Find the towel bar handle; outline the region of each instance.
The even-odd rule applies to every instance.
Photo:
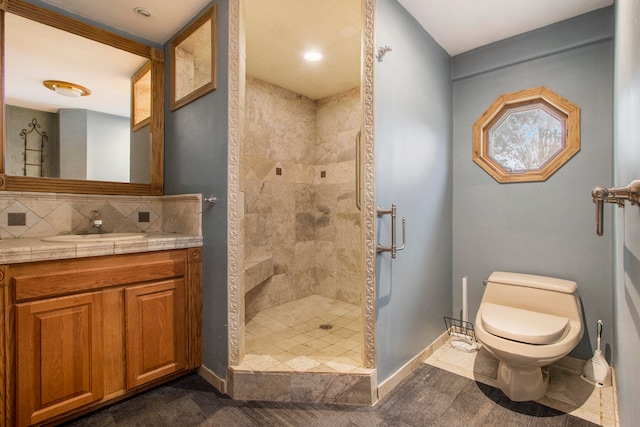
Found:
[[[640,205],[640,179],[636,179],[627,186],[623,187],[606,188],[601,186],[595,187],[592,191],[592,197],[593,201],[596,205],[596,233],[599,237],[603,235],[603,211],[604,203],[614,203],[623,208],[627,199],[631,205]]]

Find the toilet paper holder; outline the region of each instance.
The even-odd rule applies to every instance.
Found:
[[[621,187],[615,187],[607,189],[606,187],[598,186],[593,189],[591,194],[594,202],[596,205],[596,233],[599,237],[603,235],[603,209],[604,203],[616,203],[618,206],[624,208],[626,200],[629,200],[632,205],[636,205],[640,204],[640,179],[636,179],[627,186]]]

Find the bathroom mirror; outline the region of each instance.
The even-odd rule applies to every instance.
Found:
[[[96,194],[163,195],[163,146],[164,142],[163,107],[163,51],[131,40],[28,3],[22,0],[0,0],[1,16],[3,71],[5,78],[0,82],[3,95],[3,112],[0,116],[0,131],[2,135],[2,160],[0,174],[0,189],[11,191],[31,191]],[[36,116],[40,124],[49,122],[47,133],[49,141],[40,154],[42,167],[38,169],[43,176],[25,176],[24,150],[16,146],[16,129],[26,128]],[[61,96],[43,85],[43,81],[51,79],[87,87],[92,94],[83,96],[66,87],[67,96]],[[89,69],[96,63],[99,71]]]

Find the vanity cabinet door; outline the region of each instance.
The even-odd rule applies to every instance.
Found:
[[[103,395],[102,339],[102,295],[99,291],[66,297],[54,298],[15,305],[16,325],[16,364],[17,422],[20,426],[34,424],[101,399]]]
[[[185,282],[183,278],[178,278],[144,285],[125,288],[126,356],[127,388],[132,388],[185,369],[187,351],[185,321],[186,314],[185,297]]]

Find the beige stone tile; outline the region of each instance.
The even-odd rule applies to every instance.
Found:
[[[315,367],[319,366],[320,364],[319,362],[309,357],[305,356],[299,356],[284,363],[292,369],[296,371],[306,371]]]
[[[320,338],[319,339],[330,345],[333,344],[339,344],[344,339],[332,333],[327,335]]]
[[[306,356],[315,353],[314,349],[305,345],[300,345],[289,349],[289,353],[290,353],[297,356]]]
[[[333,322],[332,322],[335,326],[344,327],[354,322],[353,321],[353,320],[342,316],[333,320]]]
[[[292,337],[291,340],[292,340],[300,344],[304,344],[317,339],[312,336],[305,333],[304,333]]]
[[[326,341],[320,339],[316,339],[314,340],[306,343],[305,345],[315,350],[320,350],[326,348],[331,345],[326,342]]]
[[[346,339],[348,340],[341,340],[335,343],[339,346],[345,348],[348,350],[352,350],[362,346],[361,342],[356,340],[350,339]]]
[[[353,330],[345,327],[336,331],[335,331],[333,335],[340,337],[344,339],[351,339],[356,336],[360,336],[360,332],[356,331]]]
[[[354,370],[359,367],[359,364],[354,363],[353,359],[343,357],[339,357],[334,361],[326,362],[326,365],[338,372],[350,372]]]
[[[251,327],[251,331],[254,336],[261,337],[265,337],[272,333],[272,332],[269,328],[262,326],[258,326],[254,327]]]
[[[268,372],[286,372],[292,370],[289,366],[284,363],[280,363],[280,364],[267,368],[263,371]]]
[[[256,371],[261,371],[280,364],[276,359],[271,356],[267,355],[263,355],[245,361],[242,363],[248,366],[253,370]]]
[[[600,401],[601,394],[600,389],[581,379],[576,372],[552,365],[549,369],[550,382],[545,397],[566,403],[574,407],[580,407],[587,411],[595,413],[600,413],[601,406]]]
[[[318,328],[319,324],[317,324],[314,328],[307,331],[306,333],[311,336],[315,338],[321,338],[327,336],[328,334],[326,331]]]
[[[612,387],[598,388],[580,379],[582,361],[571,358],[566,358],[549,367],[550,383],[546,395],[537,402],[553,408],[576,416],[594,423],[606,426],[615,426],[615,397]],[[447,336],[445,343],[440,347],[435,349],[425,362],[465,377],[496,387],[497,360],[483,349],[475,353],[462,352],[452,348]]]
[[[325,364],[321,363],[319,365],[306,371],[307,372],[328,373],[335,373],[340,372]]]
[[[291,339],[284,339],[286,340],[281,340],[274,343],[274,347],[275,346],[284,350],[288,350],[301,344]]]
[[[344,348],[336,345],[330,345],[332,346],[325,347],[319,350],[323,353],[332,356],[339,356],[344,354],[348,351]]]

